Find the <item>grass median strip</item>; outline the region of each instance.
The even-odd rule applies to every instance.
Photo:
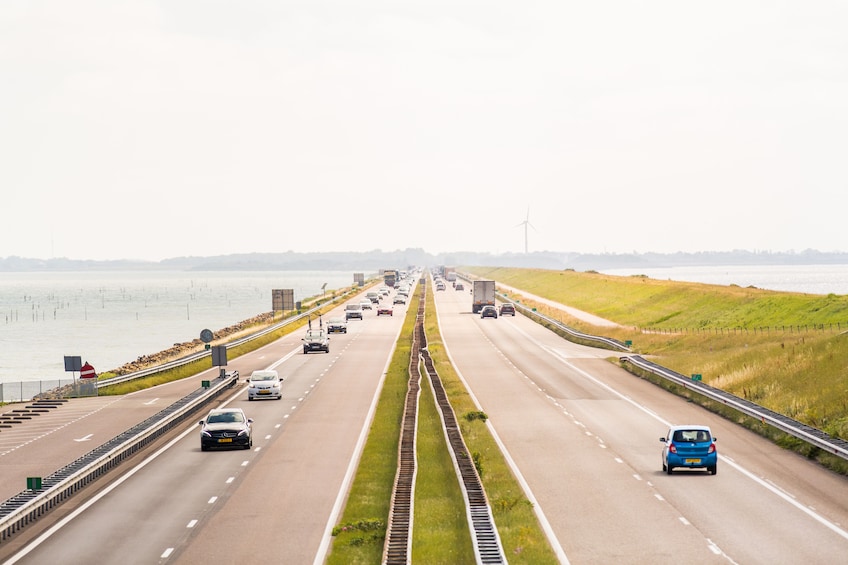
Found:
[[[333,530],[334,538],[327,562],[331,565],[371,565],[381,562],[393,486],[397,467],[399,436],[408,384],[408,373],[412,336],[417,309],[409,306],[393,357],[389,365],[375,414],[339,525]],[[409,303],[414,305],[420,288]]]
[[[439,330],[433,298],[428,295],[425,325],[429,351],[452,407],[460,424],[460,429],[467,448],[474,461],[485,490],[506,557],[513,564],[554,564],[559,562],[536,517],[532,504],[526,497],[489,430],[485,413],[480,412],[455,370],[448,357]]]
[[[334,540],[328,560],[330,564],[376,564],[381,560],[393,484],[397,466],[397,448],[408,378],[408,367],[415,316],[414,308],[409,308],[394,357],[391,362],[373,424],[340,523],[334,530]],[[557,562],[532,508],[487,428],[485,415],[476,408],[447,358],[438,329],[433,293],[428,291],[426,298],[425,330],[429,349],[459,421],[464,438],[481,476],[505,550],[511,563],[544,564]],[[464,501],[429,383],[422,383],[420,400],[417,444],[418,476],[416,481],[412,551],[413,563],[458,564],[475,562]],[[417,304],[418,294],[409,303]]]
[[[474,553],[466,515],[464,499],[444,435],[442,423],[426,372],[422,378],[419,411],[417,447],[418,473],[416,480],[412,563],[444,564],[474,563]]]

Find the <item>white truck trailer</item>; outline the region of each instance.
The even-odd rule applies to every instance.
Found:
[[[474,280],[472,288],[472,313],[479,313],[482,308],[487,305],[495,306],[495,280]]]

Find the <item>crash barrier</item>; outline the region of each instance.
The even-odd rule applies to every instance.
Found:
[[[79,394],[78,387],[80,379],[60,379],[37,381],[11,382],[0,383],[0,402],[26,402],[48,393],[61,397],[96,396],[96,391],[104,387],[123,383],[138,379],[152,376],[167,370],[177,368],[211,356],[211,350],[204,350],[187,356],[142,370],[106,379],[100,379],[93,383],[94,389],[91,394]],[[313,315],[321,309],[326,303],[316,306],[302,313],[232,342],[225,345],[228,350],[266,335],[288,325]]]
[[[137,379],[151,376],[161,372],[188,364],[210,356],[212,350],[204,350],[173,361],[124,375],[111,378],[98,380],[97,385],[98,389],[112,385],[119,384]],[[245,337],[226,344],[227,350],[264,336],[288,325],[313,315],[321,309],[326,304],[321,304],[309,310]]]
[[[695,378],[688,377],[646,360],[640,356],[627,356],[620,359],[622,363],[628,363],[643,370],[715,401],[721,403],[823,450],[848,460],[848,442],[839,438],[835,438],[824,432],[727,392],[712,387]]]
[[[540,313],[536,309],[527,307],[521,304],[504,298],[504,300],[513,303],[516,309],[529,318],[548,326],[552,326],[554,330],[561,335],[566,333],[569,340],[596,347],[618,351],[630,351],[630,347],[626,344],[615,339],[587,334],[578,331],[570,327],[555,319]]]
[[[187,396],[50,475],[39,480],[36,484],[24,491],[0,504],[0,543],[4,542],[26,526],[34,522],[85,487],[178,426],[191,417],[201,408],[238,383],[239,375],[237,371],[223,374]]]
[[[640,356],[628,356],[620,358],[622,363],[626,363],[660,377],[727,406],[756,419],[794,437],[848,461],[848,442],[832,436],[821,430],[812,427],[727,392],[711,387],[700,380],[685,376],[659,365],[646,360]],[[514,303],[516,310],[532,319],[553,327],[560,335],[584,344],[598,344],[608,349],[623,351],[630,351],[629,345],[616,340],[582,333],[519,303]]]

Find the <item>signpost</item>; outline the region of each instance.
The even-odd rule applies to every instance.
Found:
[[[221,367],[220,372],[220,376],[224,377],[225,373],[225,368],[227,364],[227,347],[224,345],[217,346],[212,346],[212,362],[213,366]]]
[[[290,311],[294,309],[294,289],[272,289],[272,311]]]

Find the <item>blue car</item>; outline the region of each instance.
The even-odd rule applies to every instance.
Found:
[[[674,468],[706,469],[710,474],[715,475],[717,471],[717,457],[716,440],[709,427],[701,425],[684,425],[680,426],[672,426],[669,430],[667,436],[659,439],[664,445],[662,452],[662,470],[671,476]]]

